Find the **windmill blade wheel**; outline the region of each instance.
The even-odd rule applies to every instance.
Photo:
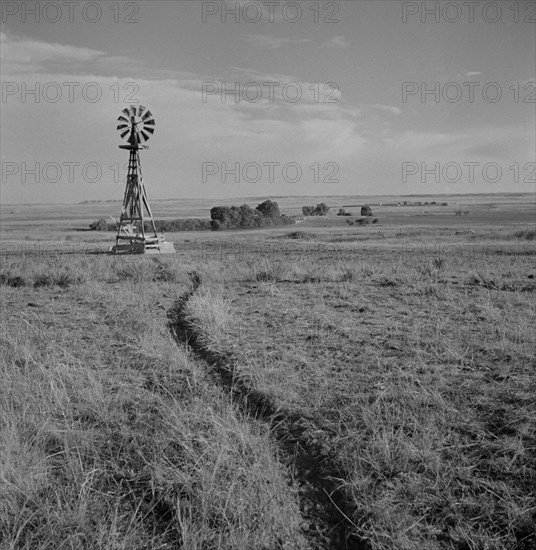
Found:
[[[124,108],[117,120],[118,124],[117,129],[120,133],[122,139],[126,138],[130,141],[135,139],[137,143],[142,143],[148,140],[154,134],[155,126],[155,121],[151,112],[144,105],[132,106]]]

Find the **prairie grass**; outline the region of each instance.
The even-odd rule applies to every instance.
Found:
[[[117,282],[118,269],[105,257],[95,271],[99,278],[94,281],[73,280],[58,300],[51,285],[37,286],[21,295],[22,288],[4,288],[2,312],[0,378],[0,449],[0,538],[3,549],[100,548],[104,549],[225,548],[306,548],[297,501],[287,473],[280,463],[266,428],[255,421],[244,421],[226,395],[208,380],[206,371],[183,345],[179,347],[167,330],[166,307],[162,303],[162,293],[175,294],[174,282],[153,275],[161,272],[152,260],[142,259],[125,271],[130,276]],[[76,274],[84,265],[82,259],[65,268]],[[34,307],[25,307],[29,299]]]
[[[316,427],[305,435],[325,448],[340,470],[339,484],[353,513],[350,519],[354,534],[375,550],[466,549],[528,549],[534,547],[536,460],[535,340],[534,286],[515,286],[535,270],[530,262],[518,256],[515,266],[499,257],[468,260],[438,256],[413,262],[385,257],[375,262],[334,262],[322,265],[305,262],[293,264],[288,278],[272,282],[277,290],[265,285],[227,288],[218,298],[218,308],[225,311],[225,331],[218,323],[200,322],[209,306],[210,286],[189,309],[191,321],[201,333],[205,345],[237,362],[236,370],[245,374],[249,384],[275,401],[280,408],[315,418]]]
[[[535,270],[529,250],[515,248],[523,235],[509,240],[510,230],[499,229],[501,249],[450,247],[390,246],[389,236],[374,247],[371,233],[362,249],[347,241],[318,247],[298,236],[290,249],[277,249],[257,236],[254,253],[206,256],[202,242],[191,243],[191,257],[112,257],[103,255],[11,256],[1,266],[0,389],[0,544],[7,549],[101,548],[106,549],[259,549],[330,548],[310,536],[314,505],[304,501],[304,477],[280,450],[296,435],[283,430],[300,419],[296,456],[312,449],[329,464],[330,481],[343,496],[345,529],[361,544],[346,547],[376,550],[530,550],[535,546],[536,487]],[[204,357],[169,332],[168,313],[177,301],[200,346],[232,364],[235,382],[253,398],[273,403],[277,421],[257,418],[238,408]],[[338,237],[315,232],[314,243]],[[321,491],[325,480],[308,478]]]

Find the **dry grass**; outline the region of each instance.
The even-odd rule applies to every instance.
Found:
[[[238,371],[245,373],[249,382],[285,409],[316,417],[316,427],[307,437],[318,440],[336,460],[342,474],[341,484],[354,511],[352,521],[354,532],[376,550],[465,548],[528,549],[534,545],[536,462],[536,410],[534,369],[534,267],[527,258],[517,257],[514,266],[501,255],[491,260],[484,255],[464,264],[458,258],[418,258],[416,262],[385,257],[375,262],[315,264],[302,263],[289,267],[286,278],[256,279],[250,276],[225,293],[227,297],[226,318],[227,331],[218,329],[217,338],[210,335],[217,324],[197,323],[207,346],[228,354],[241,347],[241,354],[233,354]],[[198,299],[189,309],[193,324],[203,318],[211,300]]]
[[[124,272],[103,259],[99,269],[100,279],[87,284],[76,281],[68,288],[41,286],[24,294],[15,287],[3,291],[0,379],[2,411],[0,423],[1,456],[0,477],[2,495],[0,533],[3,549],[100,548],[104,549],[191,548],[305,548],[295,496],[264,426],[242,419],[229,399],[208,380],[206,372],[184,347],[177,346],[168,331],[161,293],[177,293],[171,283],[154,282],[154,263],[143,259],[127,272],[134,275],[117,283],[116,276]],[[66,269],[77,270],[76,262]],[[53,293],[60,288],[61,298]]]
[[[284,445],[285,416],[304,420],[299,437],[301,457],[312,448],[329,463],[331,480],[344,496],[347,530],[373,550],[530,550],[536,543],[533,526],[536,522],[536,486],[535,275],[530,237],[497,228],[501,246],[490,248],[476,236],[471,250],[440,235],[432,245],[446,241],[449,247],[396,244],[397,237],[366,237],[366,247],[315,231],[314,246],[299,234],[282,236],[294,246],[278,248],[256,236],[255,253],[203,256],[202,243],[191,243],[192,260],[169,257],[117,258],[96,255],[12,256],[1,267],[0,463],[0,541],[5,549],[118,548],[258,549],[331,547],[311,537],[311,504],[305,504],[297,467],[279,455]],[[206,359],[192,348],[173,339],[166,314],[188,290],[193,269],[203,283],[180,304],[185,321],[198,336],[200,346],[233,363],[233,373],[242,390],[273,403],[278,412],[277,441],[272,423],[240,411]]]

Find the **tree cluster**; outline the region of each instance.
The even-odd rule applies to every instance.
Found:
[[[301,209],[304,216],[325,216],[329,210],[329,207],[324,203],[320,203],[315,206],[305,206]]]
[[[217,206],[212,208],[210,212],[211,218],[210,226],[212,230],[236,229],[261,227],[271,225],[287,225],[295,223],[293,219],[281,214],[279,209],[278,202],[267,200],[260,204],[254,209],[246,204],[239,206]]]

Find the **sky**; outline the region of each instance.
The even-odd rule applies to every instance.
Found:
[[[131,105],[148,107],[155,117],[156,131],[140,154],[144,181],[150,199],[413,194],[534,192],[536,184],[536,30],[535,2],[407,2],[399,0],[286,1],[258,0],[28,1],[3,1],[0,28],[1,93],[0,114],[1,201],[5,203],[65,203],[122,198],[128,157],[116,128],[119,112]]]

